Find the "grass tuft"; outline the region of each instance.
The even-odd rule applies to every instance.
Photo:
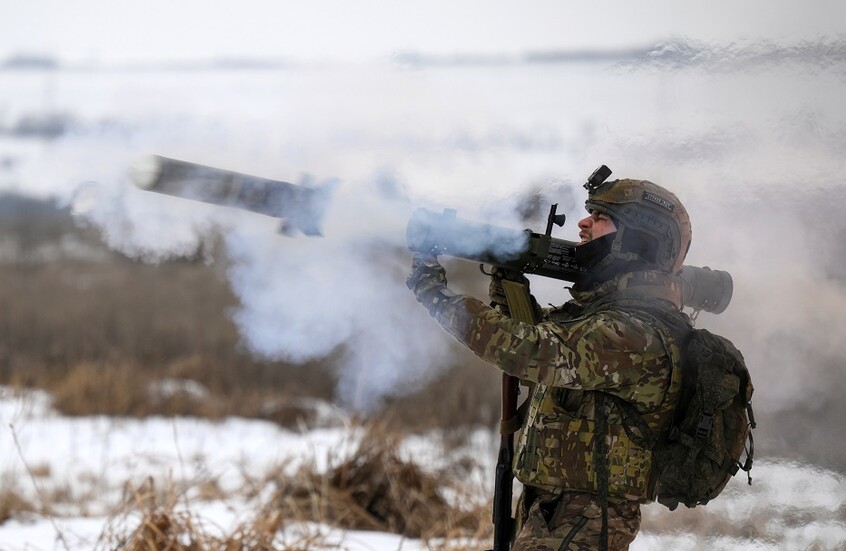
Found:
[[[18,491],[14,488],[4,487],[0,492],[0,525],[19,514],[36,512],[36,508],[34,504],[22,497]]]
[[[281,468],[272,471],[260,482],[256,479],[245,495],[235,498],[256,501],[258,495],[264,495],[253,517],[229,530],[209,526],[191,512],[185,489],[169,483],[159,490],[150,477],[138,487],[127,487],[126,505],[110,522],[101,539],[104,549],[124,551],[234,551],[275,550],[296,551],[335,546],[325,526],[339,529],[387,532],[426,540],[431,548],[455,550],[478,548],[480,541],[490,536],[489,505],[477,496],[459,492],[453,478],[442,478],[401,457],[399,437],[381,428],[370,427],[351,452],[330,469],[320,473],[310,462],[292,475],[284,476]],[[444,493],[458,496],[455,506],[444,498]],[[214,498],[225,502],[227,495]],[[195,490],[204,491],[201,484]]]
[[[351,455],[326,473],[316,472],[312,466],[306,466],[295,476],[281,481],[276,500],[285,517],[325,523],[345,529],[370,530],[395,533],[414,538],[430,539],[477,535],[483,530],[479,505],[466,510],[452,505],[443,496],[444,489],[453,486],[449,481],[428,473],[412,462],[400,458],[399,439],[380,429],[371,429],[365,435]]]

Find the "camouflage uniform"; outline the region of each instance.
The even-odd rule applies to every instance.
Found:
[[[599,392],[616,395],[634,404],[649,427],[660,434],[668,429],[681,377],[676,365],[679,351],[672,338],[622,306],[626,300],[643,301],[678,310],[682,304],[676,278],[658,270],[619,274],[591,291],[571,292],[575,299],[559,308],[546,311],[543,322],[534,325],[517,322],[473,297],[451,293],[441,269],[428,283],[415,287],[416,296],[446,330],[478,356],[534,387],[527,416],[520,431],[515,452],[514,475],[528,488],[521,499],[525,521],[514,542],[514,549],[598,549],[601,521],[594,453],[596,396]],[[651,453],[631,442],[614,407],[606,406],[606,441],[608,473],[608,549],[626,549],[637,533],[640,521],[639,503],[652,500],[654,493]]]
[[[511,551],[551,551],[566,550],[593,551],[597,549],[601,531],[601,508],[595,495],[587,493],[564,492],[559,494],[551,493],[541,493],[535,497],[530,508],[521,512],[524,522],[511,547]],[[640,522],[639,503],[631,501],[610,501],[609,506],[609,524],[608,549],[612,551],[626,550],[637,534]]]
[[[447,289],[445,273],[435,259],[417,255],[408,284],[419,300],[447,331],[481,358],[533,386],[527,413],[516,442],[513,473],[525,486],[520,509],[523,523],[514,543],[514,549],[600,549],[603,510],[607,504],[608,549],[627,549],[639,527],[639,503],[650,501],[656,496],[652,452],[636,444],[629,433],[638,432],[631,421],[623,423],[617,399],[633,405],[624,415],[639,415],[658,439],[667,434],[680,393],[680,349],[670,333],[655,324],[648,312],[681,310],[681,295],[677,276],[693,237],[687,210],[673,193],[647,180],[624,179],[605,182],[610,170],[603,166],[588,179],[586,211],[611,218],[615,231],[590,237],[576,249],[576,261],[585,271],[571,292],[574,300],[557,309],[547,311],[538,325],[521,323],[471,297],[458,295]],[[498,293],[490,294],[498,305]]]

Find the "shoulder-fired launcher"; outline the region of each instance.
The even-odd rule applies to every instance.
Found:
[[[545,233],[541,234],[528,230],[519,230],[459,219],[455,210],[447,209],[440,214],[421,208],[414,212],[407,227],[407,245],[411,251],[459,258],[497,266],[512,271],[543,276],[570,282],[576,281],[584,271],[576,262],[575,251],[578,243],[557,238],[551,236],[553,225],[563,226],[565,216],[556,214],[557,205],[552,205]],[[731,301],[733,285],[729,272],[707,268],[685,265],[679,273],[682,285],[684,306],[717,314],[723,312]]]

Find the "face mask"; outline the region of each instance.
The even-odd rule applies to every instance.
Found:
[[[611,233],[600,237],[580,245],[575,248],[575,256],[577,264],[586,270],[590,271],[604,258],[611,252],[611,246],[616,236],[616,232]]]

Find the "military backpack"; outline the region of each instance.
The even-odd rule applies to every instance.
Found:
[[[636,316],[645,318],[676,341],[681,352],[679,362],[682,373],[680,398],[670,430],[663,438],[655,436],[632,404],[614,396],[608,396],[617,406],[629,437],[639,445],[652,451],[657,501],[674,510],[680,503],[690,507],[707,503],[721,493],[730,478],[742,469],[746,472],[750,485],[754,446],[751,430],[756,426],[750,401],[754,389],[742,355],[729,340],[706,330],[693,328],[687,317],[679,313],[638,306],[633,309]],[[747,457],[741,462],[744,451]]]

